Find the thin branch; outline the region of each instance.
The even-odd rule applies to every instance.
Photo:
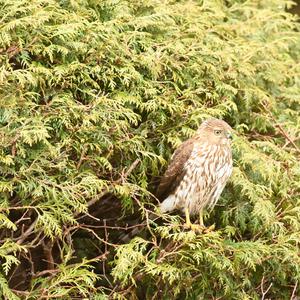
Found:
[[[128,177],[137,166],[140,162],[140,159],[136,159],[131,165],[128,169],[117,182],[121,182]]]
[[[25,232],[21,234],[21,235],[18,239],[17,244],[20,244],[18,245],[22,244],[23,241],[29,236],[33,233],[35,225],[36,225],[37,221],[36,219]]]
[[[286,139],[287,140],[292,144],[298,153],[300,153],[300,149],[299,148],[295,143],[294,141],[288,134],[281,125],[282,124],[277,123],[276,119],[273,116],[269,108],[267,103],[261,105],[265,108],[269,115],[269,116],[274,123],[274,127],[278,128],[281,133]]]
[[[104,229],[119,230],[125,230],[123,231],[131,230],[138,227],[144,227],[147,225],[145,224],[139,224],[128,226],[117,226],[101,225],[91,225],[81,224],[82,227],[86,227],[98,229]]]
[[[45,255],[48,266],[47,266],[49,270],[54,269],[54,263],[55,265],[54,259],[52,254],[53,244],[54,246],[54,241],[48,240],[49,241],[45,241],[42,243],[44,254]]]
[[[261,288],[262,296],[261,300],[264,300],[266,295],[269,291],[273,284],[274,283],[270,283],[270,284],[266,290],[264,292],[264,277],[263,275],[261,282]]]
[[[289,142],[290,143],[292,144],[297,151],[298,152],[300,153],[300,150],[294,141],[286,132],[281,125],[277,123],[276,125],[275,123],[275,127],[279,128],[280,131]]]
[[[15,207],[10,207],[0,208],[0,213],[3,212],[10,210],[21,210],[28,209],[32,209],[36,210],[37,208],[38,207],[30,206],[13,206]]]
[[[297,291],[298,282],[297,280],[294,286],[290,300],[294,300],[298,298],[295,297],[296,289]]]

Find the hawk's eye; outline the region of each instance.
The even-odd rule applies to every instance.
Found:
[[[216,136],[221,135],[222,131],[220,130],[214,130],[215,135],[218,135]]]

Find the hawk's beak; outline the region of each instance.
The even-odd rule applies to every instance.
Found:
[[[232,133],[230,132],[227,133],[227,138],[231,140],[233,139]]]

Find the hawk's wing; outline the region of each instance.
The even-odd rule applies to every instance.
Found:
[[[184,168],[185,163],[189,159],[193,149],[194,145],[194,139],[189,139],[181,144],[176,150],[173,155],[166,171],[161,180],[156,193],[157,198],[161,200],[161,201],[165,199],[168,195],[172,194],[180,183],[186,172]]]

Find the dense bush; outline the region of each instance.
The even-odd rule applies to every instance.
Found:
[[[0,254],[1,259],[0,294],[5,299],[107,299],[292,299],[299,293],[300,265],[299,247],[300,239],[299,160],[300,110],[300,44],[299,27],[294,16],[285,12],[287,1],[225,0],[196,1],[34,0],[0,0],[0,96],[1,150]],[[181,218],[168,215],[153,224],[147,217],[157,204],[152,194],[172,152],[184,140],[191,136],[200,123],[209,116],[223,118],[237,130],[234,142],[234,172],[215,211],[205,220],[207,224],[215,224],[216,230],[202,235],[183,230]],[[132,228],[143,229],[126,244],[123,237]]]

